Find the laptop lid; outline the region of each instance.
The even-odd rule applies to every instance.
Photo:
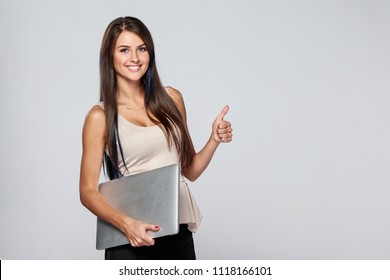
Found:
[[[105,182],[99,185],[99,191],[113,207],[124,214],[141,221],[158,225],[161,229],[157,232],[148,231],[148,234],[154,238],[178,233],[179,229],[179,166],[176,164],[171,165],[148,171]],[[99,250],[122,245],[129,243],[124,233],[114,226],[98,218],[97,223],[96,248]]]

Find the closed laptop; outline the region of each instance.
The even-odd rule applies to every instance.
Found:
[[[157,232],[148,231],[148,234],[154,238],[178,233],[179,229],[179,166],[176,164],[171,165],[148,171],[101,183],[99,186],[99,192],[104,196],[108,203],[116,209],[124,214],[141,221],[158,225],[161,229]],[[106,222],[98,218],[97,221],[97,229],[96,248],[99,250],[122,245],[129,243],[124,233],[117,228]]]

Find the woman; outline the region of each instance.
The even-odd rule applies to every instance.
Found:
[[[94,106],[87,114],[83,129],[83,150],[80,174],[80,197],[82,204],[97,216],[118,228],[126,235],[130,244],[107,249],[105,253],[105,259],[196,259],[192,235],[200,224],[201,215],[194,199],[182,176],[180,184],[180,207],[179,212],[180,230],[177,235],[153,239],[147,234],[148,230],[159,231],[158,225],[150,224],[126,216],[112,208],[98,192],[99,179],[102,162],[110,179],[113,179],[157,168],[175,163],[180,163],[182,175],[192,181],[196,180],[206,168],[219,144],[232,141],[232,131],[231,124],[223,119],[229,109],[226,105],[212,125],[211,136],[201,151],[195,152],[187,127],[185,106],[180,92],[170,87],[163,87],[156,69],[153,40],[147,27],[138,19],[130,17],[116,19],[109,24],[103,37],[100,58],[100,104]]]

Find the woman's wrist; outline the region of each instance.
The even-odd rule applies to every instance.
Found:
[[[128,230],[128,226],[131,225],[134,220],[127,216],[120,214],[116,220],[117,225],[115,226],[117,227],[123,232],[127,232]]]
[[[215,146],[216,149],[219,146],[220,142],[220,141],[216,139],[217,136],[212,132],[211,134],[208,142],[213,146]]]

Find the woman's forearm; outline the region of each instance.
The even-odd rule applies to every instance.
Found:
[[[214,154],[220,143],[214,140],[214,139],[211,135],[210,137],[205,145],[198,153],[194,154],[190,162],[185,169],[183,173],[186,178],[191,181],[195,181],[202,174],[209,164]]]

